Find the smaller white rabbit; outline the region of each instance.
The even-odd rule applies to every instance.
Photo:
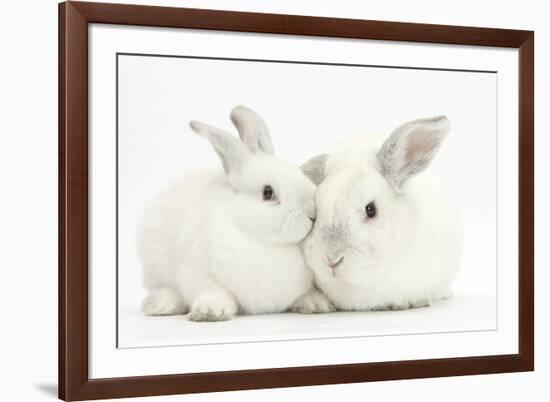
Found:
[[[462,249],[462,231],[458,212],[452,196],[434,175],[425,170],[436,153],[450,128],[447,117],[440,117],[416,120],[400,126],[381,144],[371,138],[365,138],[332,155],[320,155],[306,163],[304,170],[318,186],[316,193],[317,219],[313,230],[304,243],[306,261],[315,274],[315,283],[340,310],[408,309],[412,307],[429,306],[433,300],[450,297],[452,281],[460,264]]]
[[[231,319],[238,312],[249,314],[281,312],[291,308],[300,312],[323,312],[335,309],[331,303],[319,292],[312,288],[312,274],[305,264],[302,252],[299,244],[311,230],[315,214],[314,196],[315,186],[297,166],[275,156],[268,130],[263,120],[254,111],[238,105],[231,113],[231,118],[239,133],[241,140],[222,130],[195,121],[191,122],[191,128],[198,134],[208,139],[221,160],[224,171],[196,172],[184,177],[160,197],[147,209],[138,232],[138,246],[144,272],[144,284],[149,293],[142,305],[144,313],[150,315],[182,314],[190,311],[189,319],[196,321],[215,321]]]

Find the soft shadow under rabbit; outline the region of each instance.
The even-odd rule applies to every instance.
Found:
[[[190,125],[196,133],[208,139],[221,160],[224,171],[198,172],[188,174],[154,201],[145,214],[138,232],[138,247],[144,271],[144,283],[149,293],[141,306],[146,315],[162,315],[190,313],[189,318],[195,321],[215,321],[231,319],[238,312],[249,314],[281,312],[290,309],[304,313],[333,311],[334,307],[325,296],[312,288],[312,273],[306,266],[299,244],[311,230],[315,216],[314,194],[315,186],[297,166],[275,156],[269,133],[264,121],[254,112],[239,105],[231,112],[231,119],[239,132],[240,140],[223,130],[194,121]]]

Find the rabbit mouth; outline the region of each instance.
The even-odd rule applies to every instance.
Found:
[[[310,237],[313,232],[313,230],[315,226],[315,219],[313,218],[308,218],[311,220],[311,224],[309,229],[304,237],[304,241],[305,240],[309,237]]]

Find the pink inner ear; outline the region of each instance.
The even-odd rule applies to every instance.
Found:
[[[436,142],[434,137],[432,133],[425,131],[415,131],[413,134],[409,135],[408,144],[407,142],[406,159],[412,161],[418,160],[424,158],[430,154],[436,146]]]

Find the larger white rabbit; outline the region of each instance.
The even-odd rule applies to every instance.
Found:
[[[450,129],[448,118],[441,116],[413,121],[399,127],[382,143],[369,137],[348,146],[332,155],[321,155],[308,162],[306,169],[310,177],[319,184],[316,195],[317,219],[313,231],[305,242],[306,261],[315,273],[317,285],[340,310],[401,309],[430,305],[432,300],[450,297],[452,281],[460,264],[462,248],[462,230],[458,212],[451,194],[433,173],[425,171]]]
[[[187,175],[154,201],[145,214],[138,232],[138,246],[144,272],[144,283],[149,293],[142,305],[144,313],[150,315],[180,314],[190,311],[190,319],[197,321],[214,321],[231,319],[238,312],[254,314],[285,311],[294,304],[293,309],[304,312],[328,311],[334,307],[319,293],[312,289],[312,274],[306,267],[299,244],[311,230],[315,215],[314,196],[315,186],[297,166],[275,156],[269,133],[264,121],[254,112],[239,105],[231,112],[231,119],[239,132],[240,140],[223,130],[193,121],[190,126],[196,133],[208,139],[221,160],[223,168],[212,172],[202,171]]]

